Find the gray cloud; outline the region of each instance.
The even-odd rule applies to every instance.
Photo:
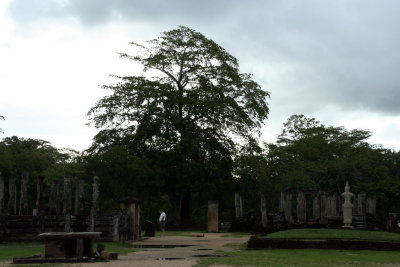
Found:
[[[99,26],[117,20],[153,25],[158,30],[153,36],[166,29],[166,25],[185,25],[195,28],[219,43],[239,59],[246,70],[252,70],[257,80],[262,80],[263,87],[272,92],[272,98],[276,108],[286,109],[285,113],[312,113],[331,103],[347,110],[365,109],[390,114],[400,114],[400,106],[396,103],[400,96],[400,77],[398,73],[400,62],[400,18],[397,13],[400,7],[400,3],[396,1],[367,1],[363,0],[349,1],[344,0],[330,1],[311,0],[305,1],[194,1],[174,0],[170,1],[158,0],[151,1],[105,0],[46,0],[14,0],[9,4],[8,14],[18,26],[25,27],[39,22],[75,18],[85,27]]]

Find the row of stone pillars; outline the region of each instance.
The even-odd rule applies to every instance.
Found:
[[[313,220],[317,220],[322,218],[329,217],[341,216],[342,212],[342,205],[343,201],[342,198],[335,194],[331,195],[323,191],[319,191],[313,200]],[[367,197],[365,193],[359,193],[354,199],[353,215],[366,216],[364,215],[369,214],[375,217],[376,215],[376,197]],[[292,215],[292,193],[281,192],[279,207],[279,212],[283,213],[287,222],[291,223],[295,222]],[[299,192],[297,196],[296,215],[297,223],[303,223],[307,221],[307,192]]]
[[[39,216],[48,215],[64,215],[69,218],[72,213],[76,215],[83,214],[85,211],[85,204],[84,181],[80,179],[75,190],[75,198],[74,213],[72,210],[72,193],[71,178],[67,177],[64,178],[63,203],[62,213],[59,207],[60,207],[61,197],[60,180],[52,180],[50,189],[49,201],[47,205],[44,200],[43,188],[44,184],[44,176],[39,176],[37,184],[37,194],[35,206],[32,213]],[[18,214],[17,213],[17,193],[16,178],[9,178],[9,195],[7,209],[4,209],[5,197],[4,179],[0,172],[0,215],[4,216],[4,215],[30,215],[27,200],[27,186],[29,179],[28,173],[23,173],[21,179],[21,188]],[[94,176],[93,181],[92,207],[90,213],[92,218],[96,216],[99,214],[99,177]],[[94,220],[92,219],[91,227],[92,231],[94,227]],[[66,217],[66,223],[68,220]]]

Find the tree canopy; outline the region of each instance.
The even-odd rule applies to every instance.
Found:
[[[120,54],[122,58],[128,58],[143,65],[143,74],[135,76],[116,76],[120,82],[102,87],[111,90],[111,94],[99,100],[89,112],[90,121],[100,130],[90,151],[99,152],[106,150],[117,144],[122,144],[129,152],[141,158],[151,158],[150,164],[160,167],[165,183],[165,188],[176,214],[189,200],[192,189],[200,181],[206,184],[208,179],[215,181],[224,177],[231,177],[232,160],[238,139],[247,140],[259,134],[260,126],[268,116],[269,109],[266,100],[269,96],[268,92],[261,89],[260,85],[252,79],[252,75],[239,72],[238,60],[217,44],[200,33],[185,27],[162,33],[161,36],[142,45],[131,42],[140,51],[133,56],[124,53]],[[188,216],[188,211],[182,212],[182,216]],[[198,186],[203,187],[201,182]]]

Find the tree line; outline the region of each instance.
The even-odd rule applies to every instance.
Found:
[[[0,145],[0,169],[4,176],[19,176],[23,172],[29,172],[32,178],[43,174],[47,182],[67,175],[77,179],[84,178],[89,182],[94,173],[101,178],[101,205],[104,211],[117,207],[118,198],[133,196],[141,199],[144,218],[155,220],[159,207],[170,213],[169,220],[178,225],[200,225],[206,221],[207,200],[219,200],[221,220],[234,219],[234,193],[240,193],[243,197],[245,209],[260,210],[260,203],[269,212],[277,212],[280,191],[323,190],[342,193],[346,179],[351,183],[353,191],[377,196],[378,216],[384,219],[388,211],[398,211],[400,202],[399,152],[372,145],[366,141],[372,133],[361,129],[347,130],[341,127],[325,126],[315,119],[300,115],[292,115],[284,125],[276,143],[267,143],[260,141],[260,129],[268,117],[269,109],[267,101],[270,93],[262,89],[250,74],[240,72],[238,60],[213,41],[186,26],[163,33],[159,37],[144,44],[133,43],[136,55],[120,53],[121,58],[131,60],[143,66],[143,72],[129,76],[114,76],[117,80],[116,84],[102,86],[110,93],[95,104],[88,113],[90,123],[99,130],[89,148],[81,153],[71,150],[54,148],[48,141],[13,137],[4,138]],[[30,191],[35,191],[35,181],[30,179]]]

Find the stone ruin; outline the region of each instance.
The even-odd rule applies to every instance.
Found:
[[[288,192],[282,192],[281,195],[279,205],[279,210],[284,216],[284,221],[290,224],[295,223],[299,224],[310,223],[316,223],[324,225],[338,226],[338,225],[343,223],[343,198],[335,193],[331,193],[321,190],[317,192],[313,191],[301,191],[297,194],[296,203],[296,210],[295,219],[293,219],[294,215],[292,213],[292,193]],[[352,215],[353,215],[353,223],[359,228],[367,228],[367,218],[376,218],[376,196],[368,196],[364,193],[360,193],[354,196]],[[307,196],[314,196],[312,200],[312,218],[307,218],[307,211],[311,203],[307,203]]]
[[[102,214],[99,207],[100,185],[100,178],[94,175],[93,182],[93,191],[90,212],[87,212],[88,208],[88,204],[86,199],[83,179],[79,180],[74,191],[72,189],[71,177],[66,177],[62,180],[51,180],[48,202],[44,198],[44,176],[38,177],[36,189],[36,199],[34,209],[29,211],[28,202],[28,194],[27,187],[29,179],[29,173],[23,173],[21,179],[19,204],[17,207],[17,186],[15,177],[8,179],[8,200],[5,199],[5,180],[0,172],[0,241],[12,242],[17,241],[32,241],[36,239],[38,234],[48,232],[102,232],[99,241],[105,241],[135,239],[140,238],[140,213],[138,212],[133,214],[129,211],[119,208],[112,214]],[[73,203],[73,191],[75,195]],[[122,233],[128,233],[125,237]],[[137,207],[140,202],[137,200]]]
[[[342,206],[344,202],[342,196],[337,194],[321,190],[318,191],[310,190],[308,191],[301,191],[295,194],[289,191],[281,192],[279,202],[278,213],[268,213],[268,225],[284,225],[291,226],[302,225],[306,227],[316,225],[330,227],[343,227],[343,210]],[[352,219],[352,225],[360,229],[374,229],[378,228],[378,223],[376,219],[376,196],[368,196],[364,193],[354,194],[353,200]],[[261,220],[257,215],[257,212],[250,212],[243,217],[241,198],[237,193],[235,195],[236,220],[233,222],[230,230],[235,231],[243,231],[252,230],[260,224]],[[400,215],[398,220],[400,223]]]

